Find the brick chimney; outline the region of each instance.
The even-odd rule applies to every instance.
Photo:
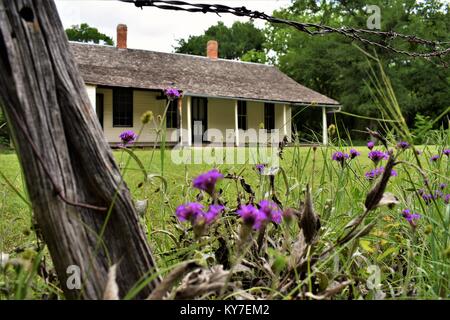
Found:
[[[127,26],[124,24],[119,24],[117,27],[117,47],[120,49],[126,49],[127,47]]]
[[[207,44],[207,57],[211,59],[218,59],[218,42],[214,40],[209,40]]]

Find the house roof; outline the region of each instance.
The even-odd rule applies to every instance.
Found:
[[[85,83],[98,85],[163,90],[169,87],[173,86],[183,91],[185,95],[259,100],[292,103],[296,104],[307,103],[313,103],[329,105],[338,105],[338,102],[297,83],[275,67],[262,64],[250,63],[221,59],[213,60],[207,57],[130,49],[120,49],[110,46],[77,43],[71,42],[71,47]]]

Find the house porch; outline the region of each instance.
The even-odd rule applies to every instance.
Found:
[[[241,100],[210,97],[197,97],[186,94],[173,106],[169,107],[166,122],[167,127],[166,141],[168,145],[174,145],[180,143],[185,146],[202,145],[206,144],[243,146],[256,143],[258,139],[269,142],[273,139],[280,141],[286,136],[290,141],[291,135],[291,127],[292,107],[288,104],[249,100],[245,101]],[[146,111],[152,111],[157,123],[163,115],[167,102],[163,97],[161,91],[134,89],[128,89],[130,100],[127,113],[117,107],[125,98],[114,92],[118,88],[87,85],[88,96],[103,128],[106,139],[112,146],[120,142],[119,134],[125,130],[132,130],[138,134],[142,127],[140,118]],[[151,122],[143,128],[137,143],[143,146],[152,146],[157,138],[156,122]],[[324,134],[326,131],[326,117],[324,117]],[[327,143],[326,135],[323,142]],[[276,129],[271,131],[265,129]],[[125,119],[124,123],[119,122]]]

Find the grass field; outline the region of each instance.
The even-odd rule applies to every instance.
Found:
[[[444,197],[449,191],[447,186],[440,188],[441,183],[448,183],[450,168],[448,157],[442,155],[443,146],[419,146],[421,166],[432,190],[442,190],[443,196],[427,204],[416,192],[425,188],[423,177],[416,167],[413,151],[407,150],[399,154],[398,160],[405,161],[394,168],[399,174],[390,179],[387,191],[392,192],[400,202],[393,208],[381,207],[369,213],[365,221],[375,225],[369,233],[338,248],[332,254],[309,270],[306,277],[299,276],[298,283],[285,290],[278,286],[286,274],[295,241],[299,233],[298,227],[294,224],[283,223],[281,228],[267,228],[268,248],[263,257],[272,268],[272,272],[262,271],[265,267],[254,271],[262,280],[266,289],[250,290],[256,296],[267,298],[295,298],[307,288],[316,293],[330,285],[343,279],[351,279],[351,287],[336,294],[336,298],[369,298],[380,297],[393,298],[406,297],[425,298],[448,297],[450,207],[444,203]],[[237,230],[234,221],[237,197],[246,198],[244,190],[233,180],[223,179],[219,183],[227,213],[216,222],[215,233],[197,241],[188,230],[188,225],[177,222],[174,213],[178,205],[197,199],[198,191],[192,187],[192,178],[216,166],[222,173],[241,174],[256,193],[256,202],[269,197],[270,188],[267,176],[258,175],[254,164],[221,165],[217,164],[201,164],[177,165],[172,162],[170,151],[166,150],[165,157],[161,157],[160,151],[136,150],[136,154],[148,174],[159,174],[163,179],[155,178],[148,184],[141,185],[144,175],[138,163],[123,151],[115,151],[114,155],[123,169],[124,178],[135,200],[148,200],[149,204],[143,219],[149,240],[160,268],[168,268],[181,261],[215,256],[217,261],[217,250],[221,247],[219,238],[224,239],[232,256],[235,250]],[[366,147],[355,148],[362,154],[342,167],[337,161],[331,161],[332,153],[339,150],[348,152],[350,148],[329,147],[325,148],[294,147],[285,149],[280,164],[281,170],[275,176],[275,194],[285,208],[298,208],[307,184],[311,184],[314,208],[321,220],[320,237],[314,247],[319,251],[328,247],[339,238],[348,223],[364,211],[364,200],[375,183],[366,179],[365,173],[374,168]],[[0,154],[0,222],[0,251],[18,256],[36,243],[35,235],[30,228],[32,224],[32,214],[27,202],[17,156],[13,153]],[[407,208],[422,215],[414,229],[402,216],[401,211]],[[377,283],[372,287],[365,283],[377,275]],[[430,162],[431,155],[442,154],[436,162]],[[166,190],[161,180],[167,183]],[[181,244],[176,240],[183,238]],[[43,294],[40,290],[35,295]]]

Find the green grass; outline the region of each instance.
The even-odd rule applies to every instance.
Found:
[[[158,228],[164,225],[166,218],[173,214],[175,206],[196,196],[196,192],[190,188],[191,178],[213,167],[213,165],[203,164],[191,164],[187,165],[175,164],[171,161],[170,150],[165,150],[166,161],[165,176],[168,186],[167,192],[162,198],[159,192],[153,193],[160,185],[156,179],[151,186],[138,188],[139,183],[143,182],[143,175],[137,163],[131,160],[126,172],[124,178],[135,199],[152,198],[149,213],[160,218],[161,224],[155,218]],[[28,241],[34,241],[33,234],[28,235],[30,230],[31,212],[30,208],[4,180],[0,178],[0,208],[1,216],[0,223],[2,252],[8,252],[19,246],[26,246]],[[18,191],[25,196],[20,166],[15,153],[0,153],[0,170],[14,187]],[[248,182],[253,185],[258,182],[258,176],[255,171],[253,164],[224,165],[217,165],[222,172],[238,173],[242,171]],[[151,162],[151,150],[136,150],[135,153],[142,162],[148,173],[160,173],[161,168],[159,160],[161,151],[157,149]],[[308,174],[302,175],[297,183],[305,183],[310,176],[314,176],[317,184],[321,181],[320,175],[324,169],[324,154],[318,149],[317,154],[315,171],[311,173],[312,167],[312,161],[306,162],[304,171]],[[291,164],[294,156],[294,149],[288,147],[284,153],[284,160],[281,160],[281,166],[286,169],[292,186],[295,179],[294,168]],[[364,147],[357,147],[362,153],[360,164],[360,169],[369,169],[372,165],[367,157],[368,149]],[[124,165],[129,156],[121,151],[115,151],[114,154],[118,163]],[[300,156],[312,158],[312,149],[308,148],[299,148]],[[224,189],[231,189],[230,200],[236,195],[231,183],[224,183]],[[170,203],[165,203],[167,198]]]
[[[414,194],[414,189],[424,188],[422,177],[414,167],[402,164],[397,166],[398,176],[391,178],[387,189],[399,198],[400,204],[392,209],[383,207],[369,214],[366,222],[377,221],[371,233],[340,248],[329,258],[319,262],[304,281],[315,278],[319,272],[331,281],[340,275],[365,282],[371,275],[367,268],[373,264],[381,270],[381,289],[387,294],[396,293],[390,298],[412,296],[422,298],[445,297],[448,293],[448,241],[450,216],[449,207],[440,200],[428,206]],[[204,239],[195,240],[185,224],[177,223],[174,214],[176,207],[183,203],[195,201],[198,191],[191,187],[191,179],[200,173],[217,166],[222,173],[241,174],[256,192],[256,202],[266,197],[269,187],[267,178],[258,176],[253,164],[222,165],[204,164],[176,165],[171,161],[170,150],[165,150],[165,161],[158,161],[161,157],[160,151],[136,150],[135,154],[148,173],[161,174],[161,163],[164,163],[164,179],[167,183],[167,191],[159,179],[153,179],[147,184],[142,184],[144,175],[137,162],[132,159],[124,172],[124,178],[135,200],[148,199],[149,203],[143,222],[147,231],[148,238],[160,268],[168,268],[181,261],[212,255],[219,249],[218,238],[224,238],[231,248],[235,244],[230,234],[237,232],[232,211],[236,209],[238,192],[243,195],[242,187],[231,180],[225,179],[217,186],[223,190],[222,197],[229,212],[217,222],[214,233]],[[276,177],[276,195],[285,207],[298,208],[307,182],[313,187],[313,201],[316,212],[320,215],[322,226],[317,250],[326,248],[341,235],[346,224],[364,211],[364,199],[374,184],[364,179],[364,173],[375,166],[367,157],[368,149],[364,147],[357,148],[362,154],[343,169],[335,162],[330,160],[332,152],[342,149],[337,147],[319,148],[294,147],[285,149],[280,165],[286,173],[287,184],[280,173]],[[0,154],[0,170],[7,180],[0,178],[0,252],[12,253],[31,247],[37,242],[31,228],[31,211],[25,201],[26,197],[23,187],[19,164],[15,153]],[[442,146],[421,146],[417,148],[424,151],[420,157],[421,163],[433,189],[443,182],[448,183],[449,171],[449,160],[444,156],[435,164],[428,161],[431,155],[442,151]],[[288,260],[290,244],[287,239],[295,240],[299,233],[298,227],[283,224],[282,228],[269,228],[267,236],[275,241],[286,242],[279,256],[274,256],[274,251],[267,251],[267,259]],[[400,211],[406,207],[422,215],[415,233],[401,216]],[[128,162],[129,153],[115,150],[114,154],[119,164],[123,165]],[[412,150],[408,150],[398,157],[409,164],[415,161]],[[299,287],[288,293],[284,292],[285,297],[291,298],[298,294]],[[356,287],[352,289],[356,298],[363,293]],[[370,291],[363,296],[370,299],[376,293]],[[273,287],[276,292],[275,283],[268,281]],[[348,151],[349,147],[341,148]]]

